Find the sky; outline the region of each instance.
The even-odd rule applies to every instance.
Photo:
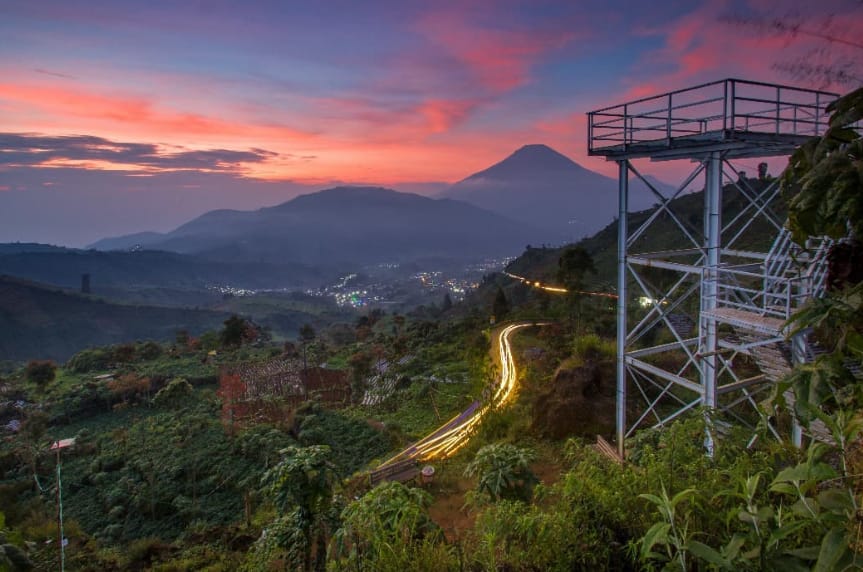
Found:
[[[498,161],[526,143],[545,143],[591,169],[613,176],[615,166],[586,154],[585,112],[638,97],[732,76],[847,91],[848,85],[812,85],[814,80],[791,77],[782,66],[799,58],[832,64],[862,59],[863,5],[859,0],[783,1],[749,0],[585,1],[309,1],[0,0],[0,241],[35,241],[80,246],[106,236],[149,230],[166,231],[212,208],[256,208],[340,183],[381,185],[429,195]],[[793,34],[736,22],[735,18],[767,22],[777,17],[800,26]],[[687,166],[656,164],[656,175],[670,181]]]

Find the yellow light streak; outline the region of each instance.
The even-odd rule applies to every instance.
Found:
[[[563,287],[555,286],[551,286],[543,284],[539,281],[533,281],[527,278],[505,271],[502,274],[519,281],[529,286],[549,292],[563,294],[567,293],[570,291]],[[573,291],[578,294],[618,299],[617,295],[605,292],[593,291],[580,291]]]
[[[522,323],[508,325],[500,331],[497,337],[498,353],[501,364],[501,373],[493,396],[490,403],[479,407],[459,424],[454,424],[463,413],[455,416],[430,434],[380,465],[381,468],[401,460],[414,459],[421,461],[436,459],[444,459],[451,456],[468,443],[471,436],[487,412],[494,408],[504,407],[514,398],[517,381],[517,371],[512,351],[510,339],[513,333],[524,327],[548,325],[544,323]]]

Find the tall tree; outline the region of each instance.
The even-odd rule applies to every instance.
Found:
[[[397,338],[402,336],[404,332],[404,328],[406,320],[405,316],[400,314],[395,314],[393,317],[394,330],[394,334]]]
[[[492,306],[492,314],[497,321],[499,321],[509,313],[510,305],[502,288],[498,287]]]
[[[220,344],[224,347],[238,347],[242,344],[247,325],[245,320],[234,314],[224,322],[224,327],[219,336]]]
[[[566,288],[572,292],[584,290],[585,286],[585,278],[587,274],[596,274],[594,262],[587,250],[580,246],[570,246],[561,255],[558,261],[558,272],[557,278]]]
[[[48,384],[54,380],[56,375],[56,366],[53,362],[49,361],[31,360],[27,365],[25,372],[27,380],[37,385],[42,392]]]
[[[453,303],[450,295],[448,291],[444,296],[441,308],[442,313],[452,309]]]
[[[306,323],[299,329],[299,336],[303,349],[303,371],[307,371],[307,347],[316,337],[316,333],[314,329],[310,324]]]
[[[811,551],[817,558],[812,570],[841,570],[862,569],[863,557],[859,552],[859,519],[856,499],[859,494],[859,470],[855,467],[863,421],[863,384],[858,374],[863,359],[863,282],[845,283],[839,279],[823,298],[813,300],[791,318],[792,334],[810,330],[827,351],[813,362],[797,366],[789,377],[776,385],[772,397],[781,404],[788,388],[794,391],[794,415],[806,426],[818,418],[829,431],[834,441],[830,446],[816,442],[810,443],[807,462],[781,472],[771,490],[790,493],[809,509],[802,513],[804,517],[811,514],[818,525],[814,538],[818,544]],[[863,87],[839,99],[827,109],[832,112],[829,128],[823,137],[814,139],[794,153],[782,183],[793,196],[789,204],[789,226],[796,241],[801,242],[808,236],[828,235],[837,238],[851,236],[859,240],[863,231],[863,140],[852,124],[863,119]],[[828,449],[833,459],[830,466],[822,461]]]

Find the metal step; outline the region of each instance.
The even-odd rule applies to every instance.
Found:
[[[804,433],[814,440],[832,445],[836,444],[830,431],[824,423],[820,419],[816,419],[810,422],[809,427],[804,430]],[[793,391],[789,390],[783,394],[789,411],[793,411],[796,400]]]
[[[780,336],[784,334],[785,326],[785,321],[781,319],[767,316],[760,315],[753,311],[749,311],[736,308],[724,307],[720,307],[713,310],[703,312],[704,315],[713,318],[720,323],[725,323],[737,328],[771,336]]]

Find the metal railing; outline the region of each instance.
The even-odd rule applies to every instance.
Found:
[[[760,269],[755,269],[751,263],[732,266],[725,266],[717,270],[717,301],[720,306],[730,307],[785,320],[810,299],[819,297],[823,294],[828,267],[828,254],[834,241],[826,237],[810,238],[805,249],[794,243],[788,230],[784,228],[775,240]]]
[[[807,276],[777,278],[772,281],[773,288],[769,291],[763,288],[764,274],[730,269],[720,269],[717,293],[719,306],[734,308],[763,316],[786,320],[805,303],[812,298],[813,288],[813,277]]]
[[[737,79],[725,79],[588,112],[588,147],[590,153],[606,148],[626,148],[633,145],[665,141],[670,147],[672,139],[718,134],[725,138],[729,133],[741,132],[780,135],[813,136],[822,135],[828,125],[829,115],[825,108],[839,96],[833,93]]]

